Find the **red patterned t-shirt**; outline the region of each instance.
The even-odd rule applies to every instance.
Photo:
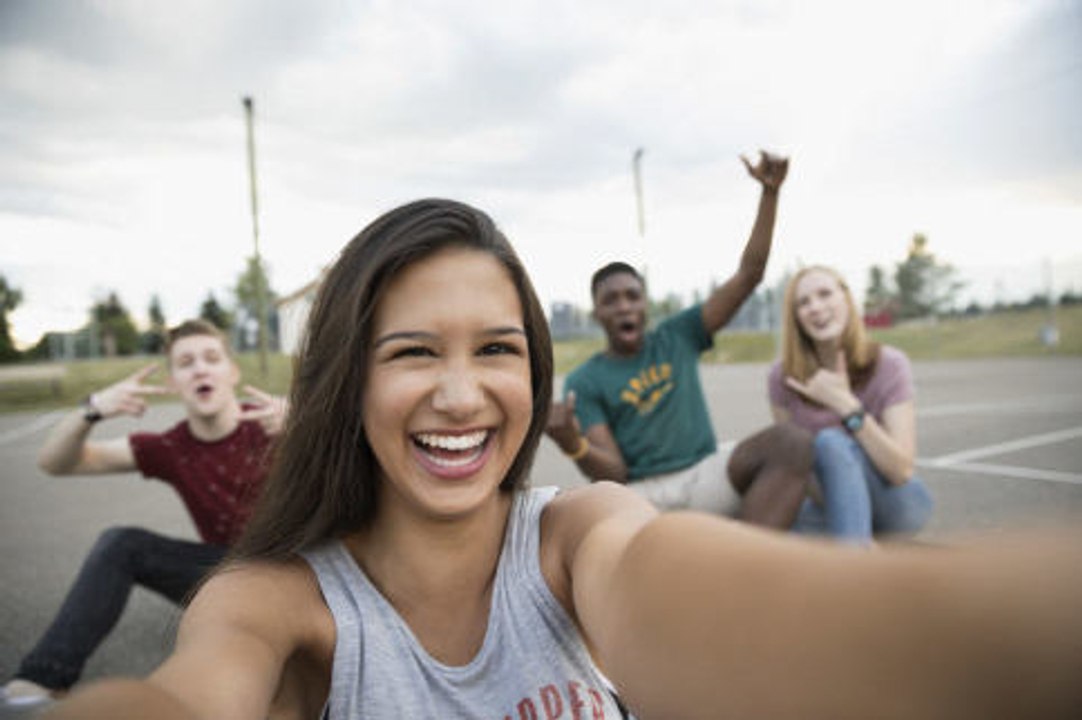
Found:
[[[128,436],[137,467],[144,477],[161,479],[175,488],[188,510],[203,541],[214,544],[229,545],[239,537],[267,473],[271,440],[256,421],[242,421],[232,433],[216,441],[202,441],[192,434],[188,423],[185,419],[164,433],[134,433]]]

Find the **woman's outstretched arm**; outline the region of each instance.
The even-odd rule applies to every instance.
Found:
[[[319,597],[303,567],[262,565],[225,570],[212,577],[200,591],[182,618],[174,653],[145,680],[124,679],[93,682],[50,710],[44,720],[100,718],[114,720],[195,720],[202,719],[227,720],[267,718],[273,704],[277,717],[317,717],[323,698],[293,676],[314,677],[297,666],[297,659],[307,650],[328,645],[316,636],[334,630],[320,622]]]
[[[972,547],[860,550],[784,536],[702,514],[673,512],[653,519],[612,511],[624,501],[614,495],[578,544],[571,566],[575,611],[604,668],[638,717],[903,718],[1077,718],[1082,707],[1082,623],[1082,533],[1051,533],[992,538]]]

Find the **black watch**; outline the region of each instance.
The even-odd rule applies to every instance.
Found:
[[[851,435],[856,433],[864,427],[865,411],[862,407],[857,410],[843,417],[841,422],[846,431]]]
[[[83,419],[88,423],[93,424],[103,419],[103,415],[94,403],[93,394],[86,396],[82,404],[83,408]]]

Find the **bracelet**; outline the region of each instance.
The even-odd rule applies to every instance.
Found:
[[[82,404],[83,410],[83,418],[88,424],[93,424],[103,419],[103,415],[94,402],[94,394],[92,393],[86,397]]]
[[[578,461],[587,455],[591,447],[589,442],[585,435],[580,435],[580,443],[578,448],[574,451],[570,453],[564,453],[573,461]]]

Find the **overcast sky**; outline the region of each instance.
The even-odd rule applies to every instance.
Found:
[[[11,319],[17,341],[31,344],[44,332],[82,326],[92,301],[115,289],[140,324],[156,292],[171,324],[193,315],[211,290],[224,303],[253,248],[242,95],[254,97],[262,251],[280,296],[305,285],[371,218],[402,202],[422,196],[457,197],[491,212],[525,259],[544,303],[561,300],[587,306],[589,274],[616,257],[647,264],[654,293],[690,295],[731,274],[753,219],[758,190],[737,159],[762,147],[792,155],[767,283],[805,262],[835,264],[861,289],[873,262],[890,267],[902,259],[913,232],[924,232],[935,255],[957,266],[970,284],[964,295],[982,300],[1023,298],[1042,289],[1050,272],[1057,289],[1082,290],[1082,0],[715,1],[695,0],[320,2],[185,0],[0,0],[0,272],[25,295]],[[631,156],[644,147],[645,240],[636,227]]]

